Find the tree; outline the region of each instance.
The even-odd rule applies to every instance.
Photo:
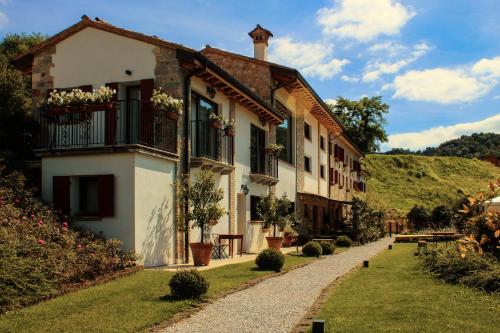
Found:
[[[32,152],[32,138],[36,130],[36,124],[33,119],[31,113],[31,77],[16,69],[11,62],[16,56],[44,40],[46,37],[40,34],[12,34],[6,36],[0,43],[0,157],[6,158],[10,169],[22,167],[26,158],[31,156]]]
[[[193,221],[192,228],[199,227],[201,232],[201,243],[204,243],[203,231],[209,231],[209,227],[215,225],[223,215],[227,213],[224,208],[220,206],[220,201],[224,198],[224,194],[223,190],[216,187],[213,172],[204,170],[197,173],[196,180],[193,184],[188,178],[179,184],[179,199],[181,206],[187,201],[189,205],[190,209],[185,216],[188,221]]]
[[[292,206],[291,202],[284,193],[281,197],[277,197],[271,193],[265,196],[261,196],[259,201],[257,205],[257,212],[264,222],[264,226],[273,226],[273,237],[276,237],[276,231],[279,227],[281,231],[294,220],[294,213],[291,213],[290,210]]]
[[[453,213],[448,207],[444,205],[439,205],[441,206],[437,206],[432,210],[431,214],[431,218],[432,222],[434,228],[441,228],[450,226],[452,223]]]
[[[358,146],[364,153],[371,153],[379,150],[379,143],[383,142],[387,142],[387,134],[384,128],[386,121],[383,115],[389,113],[389,105],[382,102],[382,96],[375,97],[362,97],[359,101],[351,100],[342,97],[338,97],[335,104],[329,105],[332,111],[339,117],[346,129],[348,135]]]
[[[407,216],[408,221],[413,230],[418,230],[426,228],[429,226],[430,217],[429,214],[426,209],[422,206],[415,205],[412,208],[408,213]]]

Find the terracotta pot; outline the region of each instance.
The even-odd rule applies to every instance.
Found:
[[[168,111],[166,113],[167,117],[173,120],[177,120],[179,116],[180,115],[176,112]]]
[[[280,250],[282,245],[283,237],[266,237],[266,238],[268,245],[269,248],[273,248],[277,250]]]
[[[211,120],[210,122],[210,126],[215,129],[222,129],[222,125],[221,122],[220,122],[216,120]]]
[[[213,245],[209,243],[190,243],[190,246],[192,253],[194,264],[196,266],[208,266],[211,257]]]
[[[235,133],[234,128],[226,128],[225,131],[225,135],[227,136],[231,136],[231,137],[235,136]]]

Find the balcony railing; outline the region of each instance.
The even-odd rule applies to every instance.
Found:
[[[38,141],[38,148],[53,150],[91,148],[119,145],[138,144],[173,153],[177,153],[177,121],[173,115],[167,111],[154,108],[150,101],[130,100],[115,101],[109,107],[89,106],[85,105],[66,107],[59,110],[43,108],[39,110],[40,131]]]
[[[264,184],[269,185],[275,185],[278,181],[278,156],[271,154],[266,153],[265,149],[261,147],[256,147],[252,146],[250,150],[251,150],[251,159],[250,178],[255,182]]]
[[[205,158],[223,163],[229,165],[233,165],[233,149],[234,141],[232,136],[226,136],[224,130],[211,127],[208,121],[200,120],[191,121],[191,151],[193,157]]]

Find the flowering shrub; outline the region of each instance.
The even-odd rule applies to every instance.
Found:
[[[47,106],[60,106],[77,105],[84,104],[105,103],[111,101],[112,97],[116,94],[116,90],[109,88],[110,87],[101,86],[100,88],[91,92],[85,92],[80,89],[73,89],[69,92],[65,91],[61,91],[53,90],[50,94],[46,102]]]
[[[284,148],[284,146],[279,144],[276,144],[272,143],[274,144],[269,144],[267,148],[270,151],[276,154],[277,154],[283,150]]]
[[[94,279],[99,276],[133,266],[136,258],[132,253],[121,253],[119,240],[106,240],[89,232],[70,229],[70,220],[39,201],[24,185],[24,178],[19,172],[4,176],[0,171],[0,313],[12,308],[34,303],[47,297],[53,296],[63,289],[65,284]]]
[[[183,104],[183,100],[181,99],[177,99],[161,91],[161,88],[157,89],[159,90],[154,89],[150,101],[156,106],[160,108],[166,109],[168,111],[173,112],[177,112],[182,108]]]

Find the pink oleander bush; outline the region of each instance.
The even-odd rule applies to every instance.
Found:
[[[103,275],[130,267],[135,265],[135,255],[131,253],[121,253],[120,242],[115,240],[106,240],[89,232],[73,230],[69,218],[58,213],[35,197],[32,191],[25,187],[25,180],[22,174],[15,172],[6,176],[0,169],[0,312],[34,303],[57,294],[68,284],[95,279]]]

